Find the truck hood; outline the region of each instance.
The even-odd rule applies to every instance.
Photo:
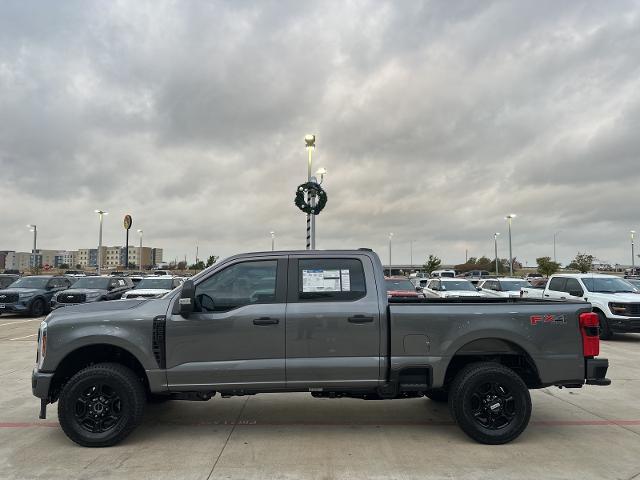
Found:
[[[47,323],[52,320],[55,320],[66,317],[82,317],[83,315],[95,313],[121,311],[135,308],[149,300],[134,299],[130,300],[119,300],[104,302],[84,303],[71,305],[65,308],[54,310],[45,320]]]
[[[135,298],[136,293],[137,294],[142,295],[162,295],[170,291],[171,290],[165,289],[135,289],[125,292],[125,294],[130,298]]]
[[[40,289],[18,288],[10,288],[8,289],[0,290],[0,295],[8,293],[28,294],[35,293],[41,293],[46,292],[46,290]]]
[[[460,291],[456,290],[447,290],[439,293],[450,296],[471,297],[482,297],[483,295],[479,292],[475,292],[464,290]]]
[[[586,292],[584,296],[590,300],[599,300],[603,302],[609,302],[632,303],[640,303],[640,294],[634,293],[606,293],[590,292]]]

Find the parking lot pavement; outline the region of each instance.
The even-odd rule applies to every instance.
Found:
[[[47,420],[37,420],[39,402],[30,393],[30,374],[35,358],[35,338],[40,320],[1,315],[0,326],[0,478],[5,479],[252,479],[422,479],[426,478],[565,479],[640,479],[640,335],[619,336],[602,344],[602,355],[610,358],[611,387],[588,387],[577,390],[551,388],[533,392],[534,410],[531,425],[519,439],[505,446],[484,446],[471,441],[453,424],[445,406],[427,400],[367,401],[351,399],[315,399],[306,394],[267,394],[199,402],[175,401],[148,407],[143,424],[119,446],[105,449],[89,449],[76,446],[66,438],[58,426],[55,405],[49,407]]]

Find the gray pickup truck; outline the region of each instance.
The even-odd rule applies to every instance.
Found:
[[[580,389],[584,384],[607,385],[608,360],[595,357],[599,354],[598,319],[588,303],[493,298],[413,299],[387,299],[382,263],[370,249],[351,251],[287,251],[237,255],[211,267],[160,298],[112,301],[74,306],[54,311],[42,322],[38,337],[37,363],[32,374],[32,391],[41,401],[40,419],[46,417],[46,405],[57,401],[59,422],[69,438],[82,446],[110,446],[125,438],[141,421],[146,401],[170,400],[208,400],[217,393],[224,397],[269,392],[309,392],[316,397],[355,397],[365,399],[398,399],[425,396],[435,401],[447,401],[452,415],[463,431],[478,442],[501,445],[518,437],[528,424],[532,408],[529,390],[555,385]]]

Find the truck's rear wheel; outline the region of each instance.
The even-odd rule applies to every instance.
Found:
[[[606,317],[602,312],[597,312],[599,319],[599,335],[600,339],[605,340],[611,339],[613,335]]]
[[[92,447],[101,447],[114,445],[126,437],[141,422],[146,398],[143,386],[132,370],[119,364],[109,363],[101,363],[86,368],[77,373],[65,384],[59,397],[58,408],[59,421],[64,432],[73,441],[83,446]]]
[[[449,391],[449,407],[453,417],[464,432],[478,442],[486,444],[503,444],[512,441],[522,433],[528,424],[532,409],[530,395],[527,387],[520,377],[512,370],[497,363],[487,362],[469,365],[459,372],[455,378]]]

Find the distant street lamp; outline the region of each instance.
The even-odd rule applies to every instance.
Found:
[[[26,225],[34,235],[33,238],[32,262],[32,268],[36,269],[36,261],[37,239],[37,225],[33,224]]]
[[[390,232],[388,237],[389,239],[389,276],[393,275],[392,274],[392,266],[391,268],[392,262],[392,238],[394,234],[391,232]]]
[[[516,214],[510,214],[505,217],[505,218],[508,222],[509,245],[509,254],[510,262],[509,266],[510,276],[513,276],[513,265],[512,242],[512,230],[511,232],[512,219],[516,217]]]
[[[635,265],[634,240],[634,236],[636,232],[635,230],[631,230],[630,232],[631,240],[631,248],[632,266],[632,270],[631,274],[635,276]]]
[[[413,240],[410,240],[410,271],[413,270]]]
[[[495,260],[496,276],[500,275],[499,274],[499,269],[498,264],[499,266],[498,259],[497,241],[497,237],[501,234],[499,232],[495,232],[494,235],[494,244],[495,256]]]
[[[102,265],[102,242],[103,220],[103,216],[109,213],[98,209],[93,211],[99,215],[99,244],[97,258],[97,272],[100,276]]]
[[[143,238],[143,230],[139,229],[137,231],[139,235],[140,239],[139,240],[139,256],[138,261],[140,270],[142,271],[143,270],[142,265],[142,258]]]
[[[557,231],[559,232],[554,233],[553,238],[553,252],[554,262],[557,262],[556,253],[556,241],[557,237],[561,232],[562,231]]]
[[[273,231],[270,232],[271,238],[271,250],[274,251],[275,249],[275,232]]]

